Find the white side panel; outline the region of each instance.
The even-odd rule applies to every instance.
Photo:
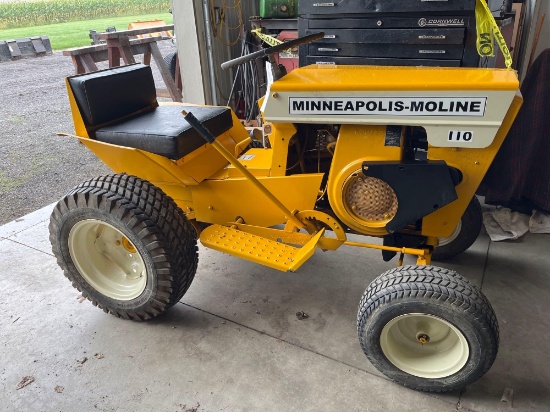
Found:
[[[515,94],[515,91],[491,91],[470,90],[466,91],[417,91],[383,92],[281,92],[275,97],[268,92],[264,105],[264,116],[267,121],[290,123],[401,125],[422,126],[427,130],[429,144],[438,147],[459,147],[482,148],[490,145],[505,116]]]
[[[172,0],[172,7],[177,43],[178,56],[186,56],[179,59],[182,82],[183,94],[183,101],[195,104],[206,104],[205,84],[203,77],[203,72],[208,74],[207,65],[201,61],[201,47],[204,55],[204,37],[198,27],[196,17],[197,12],[201,17],[200,8],[196,8],[194,2],[188,0],[184,1]]]

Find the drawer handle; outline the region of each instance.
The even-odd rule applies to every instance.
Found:
[[[336,35],[326,35],[325,34],[324,39],[336,39]]]
[[[331,52],[337,52],[340,50],[337,48],[325,48],[322,47],[318,48],[318,51]]]
[[[334,7],[335,5],[335,3],[331,2],[328,2],[324,3],[313,3],[312,6],[315,7]],[[421,0],[424,1],[426,0]],[[439,1],[441,0],[436,0]],[[443,0],[446,1],[448,0]]]
[[[422,54],[445,54],[446,52],[446,50],[419,50],[419,53]]]
[[[421,2],[447,2],[450,0],[421,0]]]

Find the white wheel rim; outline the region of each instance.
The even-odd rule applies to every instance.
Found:
[[[69,234],[68,240],[69,252],[72,260],[80,274],[96,291],[110,298],[121,300],[131,300],[142,294],[145,289],[147,278],[147,274],[144,262],[134,245],[117,229],[113,226],[100,220],[90,219],[80,221],[73,226]]]
[[[418,377],[435,379],[450,376],[461,370],[467,362],[469,357],[469,346],[464,336],[455,326],[440,318],[429,314],[411,313],[394,318],[384,326],[380,338],[380,342],[383,353],[390,362],[398,368],[407,373]]]
[[[462,220],[459,220],[459,221],[453,232],[449,237],[439,238],[438,246],[444,246],[451,243],[452,242],[457,238],[462,228]]]

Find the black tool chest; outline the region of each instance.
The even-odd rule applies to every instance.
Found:
[[[480,64],[476,48],[475,0],[338,0],[331,2],[316,0],[300,0],[298,27],[300,36],[321,32],[325,33],[324,39],[300,47],[300,66],[318,63],[330,64],[391,65],[457,66],[476,67]]]

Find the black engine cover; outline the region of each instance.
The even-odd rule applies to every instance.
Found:
[[[390,185],[396,194],[398,202],[397,212],[393,219],[386,224],[386,230],[390,233],[397,231],[450,203],[458,198],[455,187],[460,181],[460,171],[450,167],[443,161],[416,161],[394,162],[375,162],[367,161],[362,164],[363,175],[380,179]]]

